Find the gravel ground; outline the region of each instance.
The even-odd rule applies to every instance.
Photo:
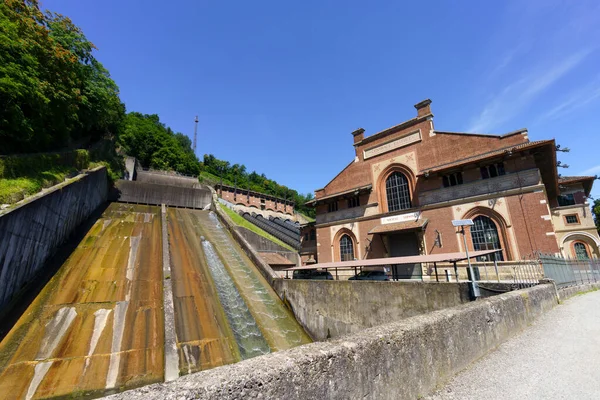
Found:
[[[600,399],[600,290],[572,298],[546,314],[520,335],[503,344],[495,351],[472,365],[453,379],[442,389],[426,398],[431,400],[468,399],[502,400],[515,399]]]

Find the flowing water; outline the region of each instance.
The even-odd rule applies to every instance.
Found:
[[[58,397],[97,396],[165,380],[165,335],[163,299],[163,283],[168,282],[172,286],[173,312],[168,320],[175,322],[176,344],[180,375],[233,363],[248,358],[310,342],[309,338],[263,277],[211,212],[198,210],[166,209],[170,271],[163,272],[163,240],[160,207],[112,203],[98,220],[0,344],[0,399],[34,399]]]
[[[241,354],[242,359],[245,359],[269,353],[270,349],[247,306],[243,300],[221,261],[210,243],[202,238],[202,242],[209,268],[217,289],[218,295],[230,325],[232,329]]]

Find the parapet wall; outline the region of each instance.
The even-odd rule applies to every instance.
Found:
[[[20,290],[40,273],[49,259],[69,237],[73,231],[107,200],[108,190],[106,167],[99,167],[52,188],[48,191],[29,198],[16,207],[0,215],[0,310],[4,310]]]
[[[161,171],[144,171],[140,169],[136,169],[136,181],[163,185],[184,187],[189,188],[201,188],[202,186],[199,182],[198,178],[178,175]]]
[[[198,209],[203,209],[211,204],[211,192],[206,188],[197,188],[174,186],[139,181],[117,180],[116,185],[117,192],[115,200],[121,202],[155,205],[164,204],[168,206]]]
[[[246,228],[239,226],[235,226],[234,229],[236,229],[240,235],[242,235],[256,251],[268,251],[287,252],[291,250],[276,243],[275,243],[268,239],[253,232]]]
[[[318,342],[240,362],[236,364],[185,376],[173,382],[156,384],[111,396],[110,399],[240,399],[244,398],[307,399],[352,399],[356,398],[397,399],[415,399],[425,395],[514,335],[526,328],[539,317],[558,304],[553,285],[545,284],[528,289],[508,293],[448,309],[421,315],[393,323],[368,329],[346,337],[325,342]]]
[[[279,279],[274,281],[274,287],[279,296],[289,304],[298,320],[314,340],[324,340],[328,338],[335,338],[375,326],[438,310],[457,306],[470,301],[468,283],[389,282],[359,281],[332,281]]]

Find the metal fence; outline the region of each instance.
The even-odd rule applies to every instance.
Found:
[[[539,284],[539,280],[544,277],[544,272],[539,258],[529,257],[523,260],[517,265],[512,266],[513,272],[513,282],[516,288],[520,289],[530,287]]]
[[[553,255],[539,254],[539,260],[543,267],[545,277],[553,279],[559,288],[588,283],[600,282],[600,260],[595,258],[593,259],[582,260],[559,257]]]

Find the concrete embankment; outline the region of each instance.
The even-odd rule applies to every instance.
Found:
[[[118,180],[115,185],[116,191],[114,200],[121,202],[154,205],[159,205],[164,204],[168,206],[198,209],[203,209],[211,204],[211,191],[205,188],[197,188],[150,183],[138,181]]]
[[[103,166],[76,177],[47,191],[25,200],[14,208],[0,214],[0,310],[7,310],[12,299],[45,268],[48,260],[69,237],[73,231],[107,200],[108,186],[106,170]]]
[[[67,397],[73,394],[101,394],[124,387],[134,387],[163,380],[164,368],[164,327],[163,322],[161,221],[158,207],[112,203],[96,222],[79,245],[29,307],[0,345],[0,397],[8,399]]]
[[[290,305],[296,317],[310,335],[317,340],[324,340],[328,338],[335,338],[368,328],[421,314],[452,307],[469,302],[469,291],[467,283],[388,282],[356,281],[325,281],[277,279],[273,284],[280,297]]]
[[[191,177],[156,171],[144,171],[140,169],[136,169],[136,181],[140,182],[163,185],[170,186],[176,186],[190,188],[201,188],[202,186],[197,177]]]
[[[415,399],[426,394],[512,336],[520,332],[540,316],[558,304],[553,285],[546,284],[531,288],[508,293],[456,307],[417,316],[393,323],[372,328],[338,339],[310,344],[297,348],[244,361],[237,364],[186,376],[170,383],[153,385],[115,395],[110,399],[240,399],[244,398],[327,399],[369,398],[386,399]]]

